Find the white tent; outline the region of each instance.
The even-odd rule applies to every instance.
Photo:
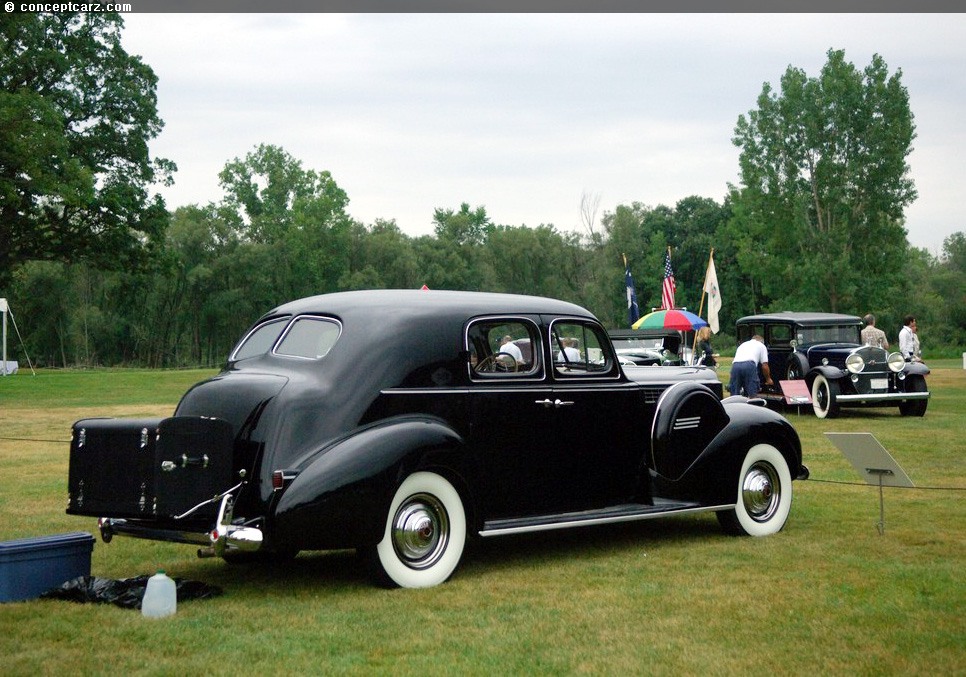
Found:
[[[22,338],[17,327],[15,319],[6,298],[0,298],[0,315],[2,315],[2,360],[0,360],[0,375],[5,376],[15,374],[19,368],[19,363],[16,361],[9,361],[7,350],[7,317],[9,315],[21,344],[23,349],[32,373],[34,373],[32,365],[26,353]]]

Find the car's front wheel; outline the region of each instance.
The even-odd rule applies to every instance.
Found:
[[[447,580],[459,564],[466,540],[466,521],[464,508],[459,494],[449,481],[439,475],[429,472],[417,472],[406,478],[394,495],[387,514],[383,538],[370,554],[375,576],[379,582],[393,587],[414,588],[435,586]]]
[[[736,535],[765,536],[782,530],[789,514],[792,500],[792,480],[788,465],[783,455],[774,446],[767,444],[757,444],[747,451],[739,476],[737,501],[734,509],[716,512],[720,523],[726,532]]]
[[[901,402],[899,406],[901,416],[924,416],[929,401],[925,399],[919,400],[912,400]],[[927,392],[927,388],[925,378],[919,375],[912,375],[907,377],[906,382],[906,392],[915,393]]]
[[[812,385],[812,394],[813,410],[816,416],[821,419],[828,418],[833,418],[839,415],[839,406],[837,400],[840,390],[838,383],[834,381],[829,381],[824,375],[818,374]]]

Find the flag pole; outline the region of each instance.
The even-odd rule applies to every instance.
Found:
[[[709,258],[709,263],[706,269],[706,274],[702,286],[702,294],[700,303],[698,316],[700,317],[703,310],[703,306],[706,294],[706,289],[708,277],[708,272],[710,269],[710,264],[713,258],[714,247],[712,247],[710,251]]]
[[[702,293],[699,308],[698,317],[700,318],[703,311],[703,306],[706,294],[706,290],[708,277],[708,272],[710,269],[710,264],[713,259],[714,248],[712,246],[709,256],[709,263],[706,269],[706,274],[702,286]],[[692,362],[695,362],[695,355],[697,340],[697,331],[695,331],[692,348]]]

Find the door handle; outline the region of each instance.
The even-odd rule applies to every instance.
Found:
[[[566,406],[570,406],[574,404],[574,401],[563,401],[559,399],[553,400],[548,399],[536,400],[535,403],[543,406],[546,408],[554,407],[555,408],[560,408]]]

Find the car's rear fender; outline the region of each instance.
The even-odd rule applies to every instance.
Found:
[[[341,548],[375,544],[381,539],[386,510],[394,492],[404,477],[419,469],[445,467],[453,475],[465,475],[468,462],[461,436],[440,419],[409,415],[386,420],[364,428],[329,445],[302,468],[286,472],[294,476],[274,503],[271,529],[274,541],[302,549]]]

